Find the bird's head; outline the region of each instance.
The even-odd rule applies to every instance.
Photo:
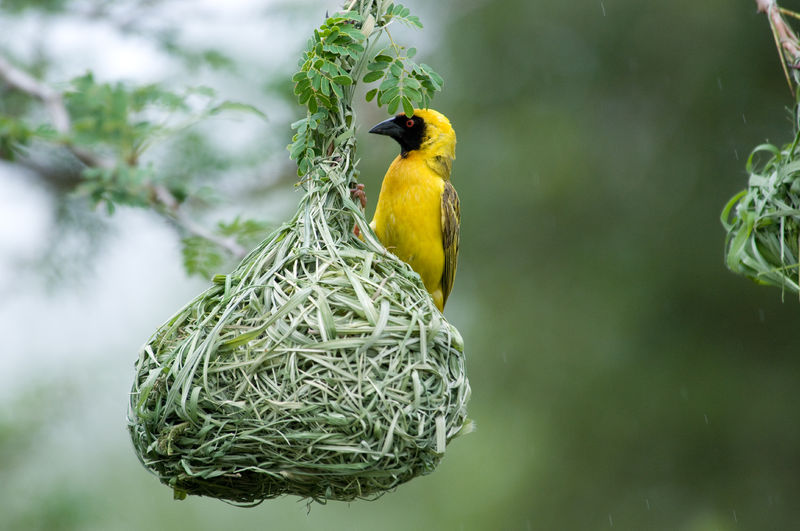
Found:
[[[406,157],[410,153],[417,151],[427,157],[445,157],[452,161],[455,157],[456,135],[449,121],[443,114],[431,109],[415,109],[413,117],[409,117],[401,113],[374,126],[369,132],[389,136],[397,141],[401,148],[401,156]]]

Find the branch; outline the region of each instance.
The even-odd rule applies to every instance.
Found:
[[[71,131],[71,121],[61,93],[53,90],[27,73],[15,67],[0,55],[0,78],[9,86],[32,97],[41,101],[48,110],[54,127],[60,135],[67,136]],[[110,168],[114,166],[111,162],[102,159],[89,151],[65,141],[63,145],[88,167],[105,168]]]
[[[25,72],[15,67],[0,55],[0,78],[10,86],[33,97],[42,101],[50,114],[55,129],[62,134],[67,134],[71,127],[68,113],[63,103],[61,94],[43,84]]]
[[[63,136],[67,138],[71,131],[71,121],[61,94],[10,63],[0,55],[0,79],[12,88],[24,93],[42,102],[47,109],[54,127]],[[243,258],[248,251],[232,238],[223,238],[217,236],[191,219],[181,207],[180,203],[166,187],[160,184],[146,183],[146,187],[156,212],[166,217],[180,228],[189,233],[204,239],[228,251],[237,259]],[[93,168],[112,169],[116,167],[115,163],[79,146],[75,146],[65,138],[62,143],[71,153],[87,167]]]

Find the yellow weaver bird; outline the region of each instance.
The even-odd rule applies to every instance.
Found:
[[[374,216],[370,226],[385,247],[411,266],[419,275],[438,308],[442,311],[452,288],[456,272],[460,233],[460,205],[458,196],[450,181],[452,165],[455,158],[456,135],[448,119],[439,112],[428,109],[415,109],[413,118],[401,113],[374,126],[369,132],[389,136],[400,144],[401,151],[391,164],[383,180]]]

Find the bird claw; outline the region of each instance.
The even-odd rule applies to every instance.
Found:
[[[362,209],[365,209],[367,204],[367,199],[365,189],[365,185],[362,183],[357,183],[355,188],[351,189],[351,194],[354,199],[359,199]]]
[[[359,199],[362,210],[366,209],[367,201],[364,183],[359,183],[354,186],[350,191],[353,199]],[[354,229],[354,233],[356,237],[361,238],[361,232],[359,226],[355,225]]]

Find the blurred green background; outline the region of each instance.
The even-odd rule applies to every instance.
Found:
[[[781,143],[791,140],[790,98],[766,19],[751,1],[684,1],[594,0],[589,2],[452,0],[431,4],[408,0],[427,28],[421,32],[401,31],[398,40],[418,48],[420,59],[439,70],[446,87],[433,106],[450,117],[459,137],[453,181],[462,201],[462,244],[457,281],[445,314],[464,334],[473,394],[469,409],[478,431],[453,442],[438,470],[372,502],[311,504],[288,497],[243,510],[215,500],[192,498],[179,502],[137,463],[125,430],[124,415],[136,352],[149,334],[206,283],[182,273],[176,235],[144,212],[125,209],[110,220],[98,212],[81,227],[101,233],[66,244],[68,258],[40,262],[41,249],[17,260],[7,244],[0,304],[3,370],[0,418],[0,529],[33,529],[387,529],[636,529],[673,530],[794,529],[800,520],[800,335],[800,305],[793,295],[757,285],[725,270],[719,212],[730,197],[746,185],[745,161],[751,149],[766,140]],[[197,72],[181,83],[200,79],[264,109],[270,120],[256,134],[266,165],[238,180],[259,182],[261,170],[280,177],[254,192],[223,178],[208,185],[231,192],[223,209],[256,212],[276,223],[290,214],[298,199],[284,147],[300,108],[291,103],[289,78],[307,34],[337,2],[239,2],[220,24],[233,31],[183,33],[184,42],[226,47],[244,63],[238,74]],[[76,15],[70,2],[44,2],[49,10],[0,1],[0,49],[48,51],[42,43],[64,36],[35,31]],[[0,190],[8,205],[30,196],[26,188],[47,189],[22,221],[7,207],[0,220],[14,234],[43,217],[53,221],[29,237],[45,241],[62,219],[44,212],[59,209],[59,191],[14,174],[6,163]],[[372,211],[382,175],[397,147],[365,132],[384,112],[362,103],[359,155]],[[47,79],[59,83],[92,67],[78,55],[70,68],[53,67]],[[174,26],[188,25],[208,3],[184,4]],[[234,153],[247,141],[237,134],[215,138],[212,145]],[[125,60],[147,51],[146,38],[137,35]],[[151,76],[176,81],[171,66],[160,65]],[[239,34],[234,29],[248,23],[258,30]],[[269,68],[259,68],[261,57],[272,57]]]

